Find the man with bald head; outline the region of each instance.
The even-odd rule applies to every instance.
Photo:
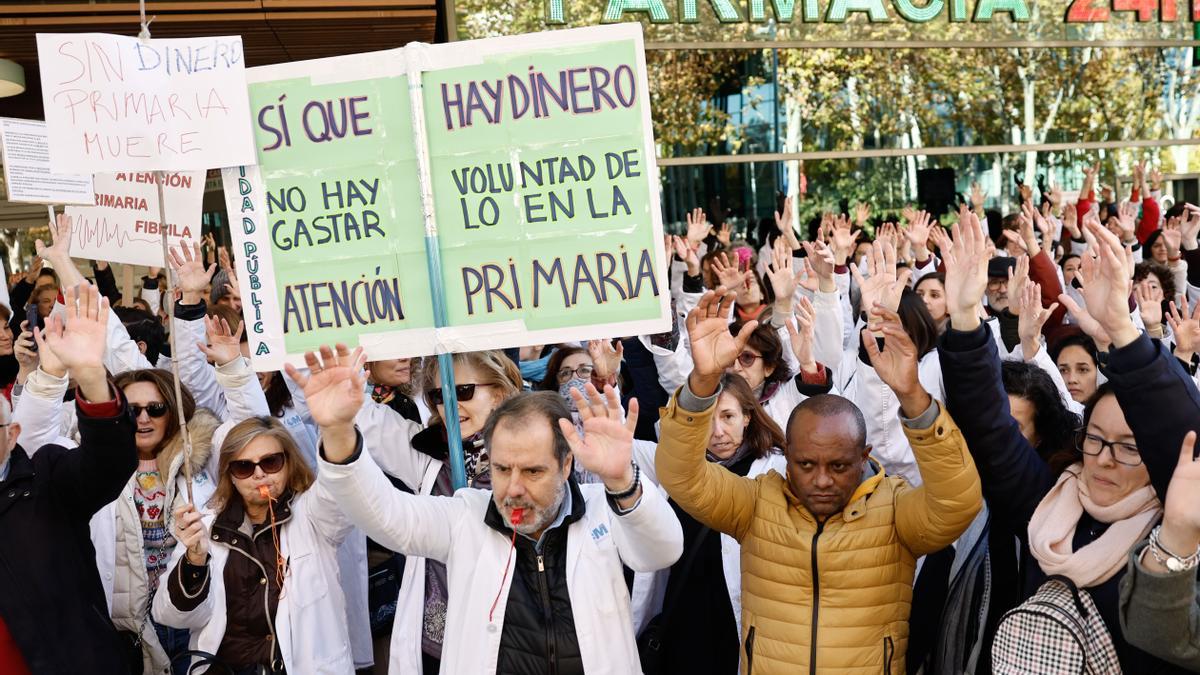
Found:
[[[742,599],[741,672],[759,675],[778,673],[903,673],[916,560],[949,545],[967,528],[982,505],[979,477],[955,422],[918,382],[916,350],[895,313],[877,305],[872,311],[871,333],[864,331],[863,346],[881,380],[897,395],[901,420],[925,483],[919,488],[886,473],[870,455],[863,415],[851,401],[831,394],[808,398],[792,412],[786,430],[786,477],[772,472],[747,480],[704,458],[722,374],[740,354],[755,322],[748,323],[736,337],[730,333],[727,320],[734,296],[722,289],[706,294],[687,321],[695,368],[663,413],[656,462],[658,480],[680,507],[704,524],[734,537],[741,545]]]

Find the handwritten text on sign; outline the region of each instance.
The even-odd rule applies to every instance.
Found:
[[[141,41],[128,36],[85,34],[37,34],[46,121],[50,130],[50,156],[54,171],[110,172],[114,170],[197,170],[253,162],[254,156],[241,38],[236,36]]]
[[[79,258],[130,264],[163,267],[164,263],[161,247],[161,233],[165,227],[169,245],[179,247],[181,240],[197,241],[200,236],[200,223],[204,184],[204,172],[165,173],[164,192],[167,225],[160,225],[157,191],[157,174],[152,172],[137,173],[98,174],[94,175],[95,205],[90,207],[67,207],[67,214],[72,217],[72,255]]]

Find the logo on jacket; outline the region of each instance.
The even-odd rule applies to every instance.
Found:
[[[609,532],[605,524],[601,523],[598,527],[591,529],[591,535],[594,541],[598,541],[609,534]]]

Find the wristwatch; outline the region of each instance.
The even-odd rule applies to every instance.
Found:
[[[1176,573],[1191,570],[1197,567],[1200,562],[1200,547],[1188,557],[1182,557],[1164,548],[1159,540],[1161,525],[1157,525],[1150,533],[1148,549],[1157,561],[1166,567],[1169,572]]]

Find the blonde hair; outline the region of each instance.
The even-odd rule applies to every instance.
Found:
[[[519,368],[503,351],[497,350],[482,351],[453,354],[453,363],[470,366],[478,375],[479,383],[494,386],[501,392],[496,404],[502,402],[522,391],[523,383]],[[435,358],[429,358],[422,369],[421,388],[426,403],[431,413],[429,421],[430,426],[443,423],[437,411],[437,407],[429,393],[431,389],[441,388],[439,360]]]
[[[237,494],[229,470],[229,464],[251,441],[264,436],[274,438],[279,444],[285,456],[285,470],[288,475],[286,484],[296,494],[304,492],[313,484],[315,477],[292,437],[282,423],[273,417],[263,416],[249,418],[234,426],[228,433],[220,449],[217,486],[208,506],[216,512],[222,511]]]

